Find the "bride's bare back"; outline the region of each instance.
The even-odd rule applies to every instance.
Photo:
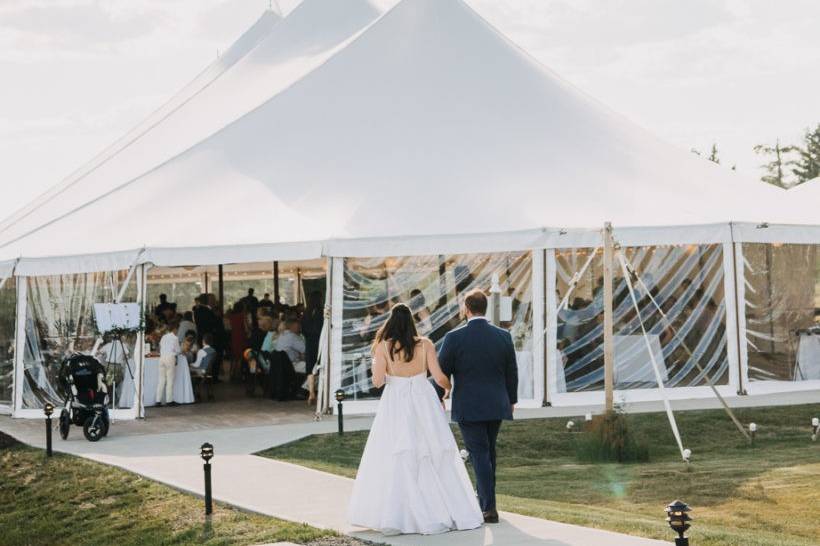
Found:
[[[439,385],[447,391],[450,387],[449,380],[441,370],[433,343],[427,338],[419,337],[414,351],[413,358],[406,361],[404,351],[398,350],[393,355],[389,355],[389,341],[381,342],[375,347],[373,357],[373,382],[376,387],[381,387],[385,382],[386,375],[397,377],[410,377],[424,373],[428,370]]]

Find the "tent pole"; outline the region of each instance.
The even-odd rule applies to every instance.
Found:
[[[607,222],[604,226],[603,233],[603,246],[604,254],[603,258],[604,310],[604,369],[605,391],[605,408],[608,412],[614,410],[614,341],[613,298],[613,270],[614,246],[611,223]]]
[[[732,254],[734,285],[733,301],[735,309],[736,338],[738,357],[738,395],[746,395],[743,359],[743,347],[742,345],[745,341],[745,330],[741,330],[741,322],[740,313],[745,311],[745,305],[741,308],[740,294],[741,286],[739,283],[745,283],[745,266],[739,276],[738,269],[738,264],[737,243],[733,241],[731,244],[732,248]]]
[[[303,291],[302,286],[302,282],[301,269],[297,267],[297,273],[296,271],[297,279],[297,305],[302,303],[303,300],[302,295]]]
[[[279,262],[274,260],[273,265],[273,281],[274,285],[273,288],[274,302],[278,304],[280,300],[279,283]]]
[[[218,268],[218,298],[219,302],[220,316],[224,316],[224,278],[223,265],[219,263]]]

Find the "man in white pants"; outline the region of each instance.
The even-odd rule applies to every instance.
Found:
[[[160,341],[160,350],[159,371],[156,395],[156,406],[163,406],[162,400],[163,392],[165,393],[165,402],[170,406],[176,406],[177,404],[173,399],[173,392],[175,376],[175,371],[177,363],[177,357],[181,351],[177,333],[178,324],[175,319],[169,322],[166,333],[162,337]]]

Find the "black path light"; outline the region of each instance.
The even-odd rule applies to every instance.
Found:
[[[203,467],[204,471],[205,491],[205,511],[206,515],[211,515],[213,511],[212,502],[211,466],[210,461],[214,455],[214,449],[212,444],[205,442],[201,447],[201,458],[205,461]]]
[[[341,388],[335,392],[335,396],[337,403],[338,425],[338,433],[340,436],[344,434],[343,417],[343,402],[345,398],[345,393]]]
[[[757,429],[757,424],[753,422],[749,424],[750,442],[750,446],[754,446]]]
[[[684,501],[676,500],[666,507],[667,518],[666,519],[671,529],[679,535],[675,540],[675,546],[689,546],[689,540],[685,536],[685,532],[690,528],[692,519],[689,515],[690,508]]]
[[[50,403],[46,403],[44,407],[44,412],[46,417],[45,421],[46,425],[46,455],[50,457],[53,455],[52,449],[52,420],[51,416],[54,411],[54,406]]]

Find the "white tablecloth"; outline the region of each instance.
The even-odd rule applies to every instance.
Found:
[[[174,401],[181,404],[194,403],[194,394],[187,359],[179,354],[175,374],[173,397]],[[152,358],[146,357],[144,363],[143,406],[148,407],[156,405],[156,391],[158,380],[159,357]],[[133,407],[134,388],[130,377],[127,373],[123,382],[122,397],[118,402],[119,407]]]
[[[816,334],[800,334],[797,359],[798,369],[795,370],[794,379],[796,381],[816,379],[820,379],[820,335]]]

